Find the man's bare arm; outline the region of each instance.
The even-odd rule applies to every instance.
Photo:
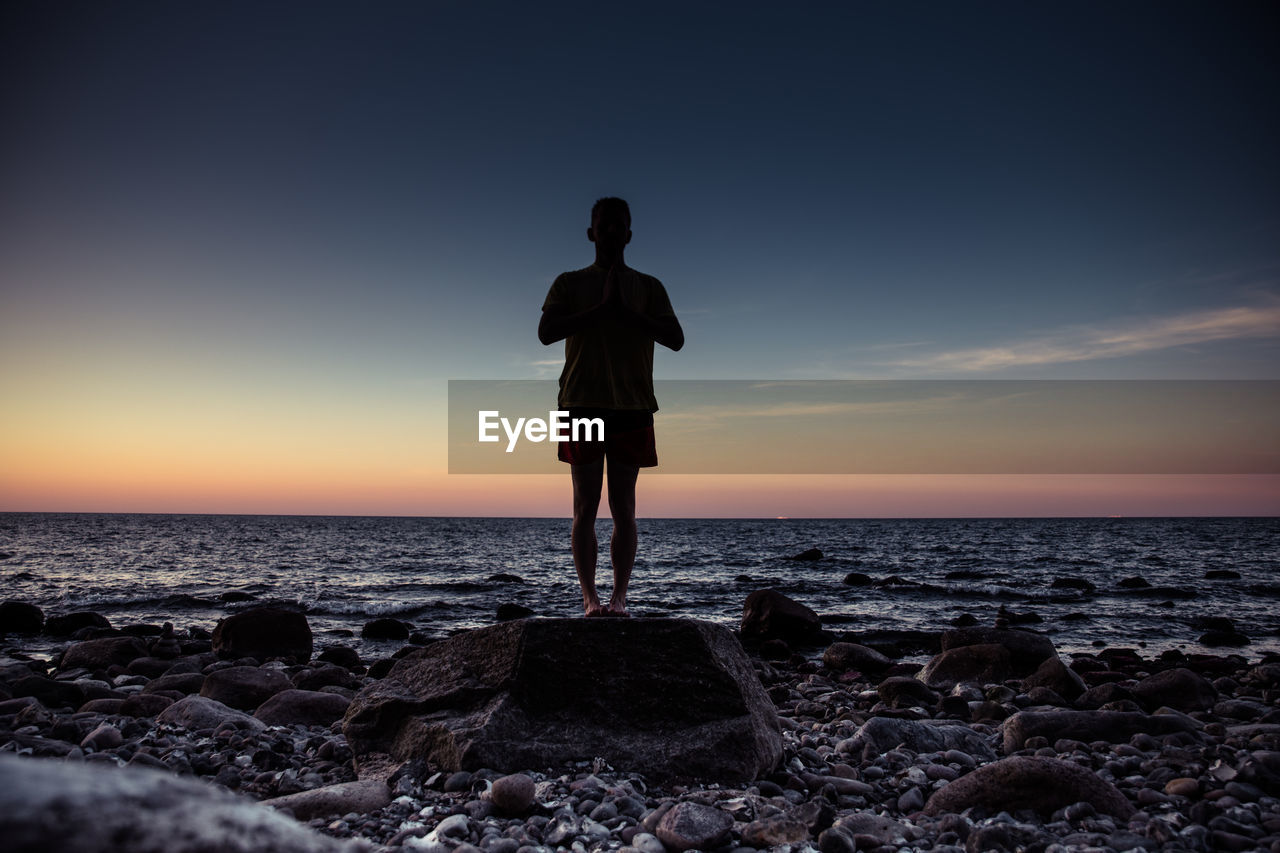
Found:
[[[653,318],[622,305],[617,312],[622,323],[636,329],[660,344],[674,351],[678,351],[684,346],[684,333],[678,320],[674,315],[657,318]]]
[[[684,336],[682,328],[674,315],[654,318],[633,309],[627,302],[617,284],[617,267],[610,270],[605,283],[602,302],[621,324],[636,330],[662,345],[676,351],[682,348],[684,343]]]
[[[548,345],[564,339],[602,321],[608,312],[608,307],[601,303],[576,314],[569,313],[567,307],[562,305],[552,305],[543,310],[538,329],[538,337],[542,344]]]

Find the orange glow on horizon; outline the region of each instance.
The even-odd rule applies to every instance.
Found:
[[[1043,477],[1008,475],[700,475],[666,476],[641,474],[637,492],[638,513],[643,517],[938,517],[1276,515],[1280,507],[1280,476],[1066,475]],[[0,482],[0,511],[34,511],[436,516],[515,516],[568,517],[572,490],[566,475],[449,475],[439,471],[287,471],[278,468],[202,470],[198,479],[172,478],[164,471],[102,467],[96,470],[62,471],[56,476],[7,472]]]
[[[81,374],[54,368],[0,377],[0,397],[22,402],[6,412],[0,433],[0,511],[568,517],[571,493],[567,471],[546,475],[448,475],[444,383],[426,391],[396,389],[396,394],[265,381],[235,383],[222,377],[122,373],[114,382],[105,369]],[[637,508],[642,517],[868,517],[1246,515],[1280,515],[1280,475],[666,475],[660,470],[640,474]]]

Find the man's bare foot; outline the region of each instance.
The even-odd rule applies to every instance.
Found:
[[[629,618],[630,615],[626,608],[625,603],[617,603],[611,602],[605,610],[604,615],[611,617]]]
[[[606,607],[597,602],[596,603],[584,606],[584,616],[588,618],[599,617],[604,617],[612,615]]]

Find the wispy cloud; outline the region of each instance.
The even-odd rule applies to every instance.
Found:
[[[527,366],[531,367],[535,372],[535,378],[541,379],[557,377],[564,365],[564,358],[556,359],[535,360],[526,362]]]
[[[668,409],[663,415],[663,429],[681,432],[722,428],[726,423],[754,421],[764,418],[802,421],[817,418],[834,418],[845,422],[851,417],[889,417],[920,416],[949,411],[965,402],[965,396],[956,392],[913,399],[855,401],[796,401],[759,404],[751,400]],[[749,387],[754,391],[768,387],[785,387],[792,383],[758,383]],[[854,393],[850,386],[844,389],[844,393]],[[804,388],[802,383],[796,393],[803,393]]]
[[[996,346],[971,348],[898,359],[886,365],[934,370],[987,371],[1005,368],[1068,363],[1121,357],[1183,346],[1226,340],[1280,337],[1280,304],[1200,311],[1149,319],[1130,323],[1101,326],[1075,326],[1032,339]]]

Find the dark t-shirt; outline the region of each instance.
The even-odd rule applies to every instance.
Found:
[[[565,364],[560,379],[559,408],[586,407],[610,409],[657,411],[658,407],[653,390],[653,340],[637,330],[626,327],[612,319],[565,338]],[[543,306],[563,305],[570,314],[580,313],[598,304],[602,299],[607,270],[594,264],[586,268],[561,274],[551,286]],[[617,278],[623,300],[634,309],[654,319],[676,316],[664,287],[657,278],[624,267]]]

